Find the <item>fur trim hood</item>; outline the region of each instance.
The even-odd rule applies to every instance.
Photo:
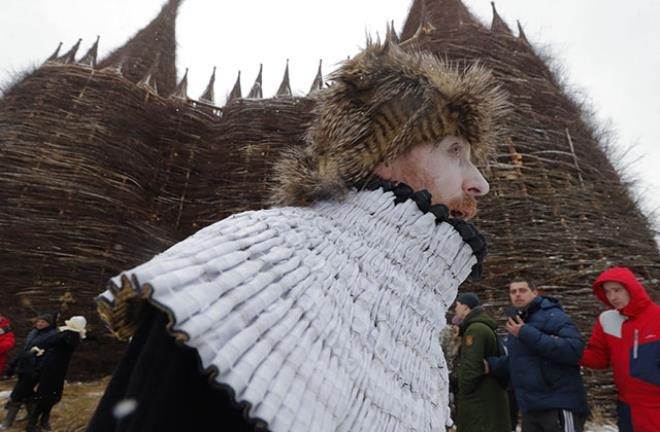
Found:
[[[352,59],[348,60],[329,77],[334,82],[331,86],[316,93],[315,118],[306,133],[306,145],[286,152],[275,166],[273,205],[308,205],[316,201],[342,196],[351,184],[367,179],[378,164],[395,158],[415,145],[438,141],[449,134],[467,139],[477,158],[482,157],[497,142],[501,120],[508,106],[505,94],[495,83],[490,71],[476,64],[463,69],[441,60],[429,53],[406,52],[390,41],[382,43],[368,41],[365,49]]]

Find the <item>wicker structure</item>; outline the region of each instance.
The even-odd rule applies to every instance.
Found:
[[[559,298],[584,335],[588,337],[601,305],[591,293],[590,285],[599,273],[613,265],[627,265],[642,279],[651,297],[657,301],[659,297],[660,260],[652,229],[609,160],[599,132],[585,118],[585,111],[570,95],[565,93],[556,77],[528,41],[521,26],[516,37],[494,9],[491,27],[485,27],[476,20],[459,0],[415,0],[401,35],[402,44],[433,51],[436,55],[458,61],[479,61],[492,68],[512,97],[514,111],[510,121],[510,139],[500,144],[495,157],[484,170],[491,184],[491,193],[481,201],[479,218],[476,222],[489,239],[490,250],[484,279],[465,288],[481,293],[495,313],[509,302],[507,288],[509,279],[520,271],[532,278],[544,294]],[[604,412],[613,413],[613,388],[609,374],[587,371],[590,395],[599,406],[608,405]]]
[[[122,269],[140,263],[201,228],[232,213],[262,206],[268,185],[267,176],[274,152],[286,145],[299,142],[311,104],[307,98],[291,98],[287,69],[277,99],[232,98],[224,107],[215,106],[213,90],[214,75],[199,101],[190,100],[186,93],[186,77],[176,84],[174,41],[176,8],[180,2],[173,0],[166,4],[157,18],[126,44],[97,64],[95,56],[98,42],[76,60],[80,40],[71,50],[59,56],[59,49],[42,66],[6,91],[0,102],[0,255],[3,302],[2,313],[12,318],[18,337],[25,336],[37,311],[61,310],[63,314],[83,314],[89,318],[92,339],[82,345],[71,371],[85,378],[109,373],[123,349],[105,330],[98,319],[93,300],[110,277]]]
[[[176,84],[174,29],[178,0],[169,0],[158,17],[128,43],[97,64],[95,44],[76,61],[77,44],[64,55],[54,54],[45,64],[8,90],[0,102],[0,273],[4,301],[2,313],[12,318],[20,336],[25,334],[35,310],[56,309],[88,315],[95,340],[85,343],[73,369],[84,377],[108,373],[122,348],[103,331],[95,316],[93,298],[112,274],[141,262],[206,225],[234,212],[263,206],[272,160],[284,146],[299,143],[313,102],[311,98],[291,96],[287,67],[276,98],[261,100],[261,73],[246,98],[241,97],[240,75],[224,108],[214,104],[213,77],[198,101],[187,97],[187,76]],[[652,298],[657,300],[660,260],[650,227],[600,145],[598,133],[584,120],[580,105],[567,96],[546,64],[529,43],[521,28],[515,37],[495,10],[491,29],[480,24],[459,0],[415,0],[400,37],[402,45],[424,49],[454,60],[479,60],[492,68],[512,95],[514,108],[509,139],[498,147],[496,156],[484,169],[493,189],[483,201],[477,223],[491,241],[484,279],[471,285],[495,310],[509,302],[505,286],[513,273],[523,270],[534,277],[544,293],[560,298],[586,337],[600,308],[588,286],[599,272],[614,264],[627,265],[643,278]],[[592,396],[600,402],[611,401],[612,387],[591,385]],[[593,374],[592,382],[610,382],[606,374]],[[322,87],[320,68],[310,92]],[[391,29],[388,37],[398,38]]]

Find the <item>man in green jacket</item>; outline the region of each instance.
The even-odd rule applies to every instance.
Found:
[[[484,310],[480,305],[478,296],[474,293],[468,292],[458,296],[455,308],[455,313],[460,320],[459,333],[461,337],[461,345],[459,357],[458,382],[458,395],[457,399],[458,413],[456,425],[458,432],[510,432],[511,428],[509,415],[508,400],[506,390],[493,376],[486,374],[485,357],[501,355],[498,341],[495,333],[496,323]]]

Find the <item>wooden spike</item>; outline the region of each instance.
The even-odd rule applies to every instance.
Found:
[[[531,46],[531,45],[528,40],[521,24],[519,20],[517,20],[517,25],[519,33],[518,34],[518,39],[520,40],[526,44]]]
[[[79,64],[84,65],[90,66],[93,68],[96,66],[97,58],[98,47],[100,36],[97,35],[96,41],[94,43],[87,52],[78,62]]]
[[[188,68],[186,68],[184,75],[180,82],[178,84],[175,90],[170,97],[173,98],[187,100],[188,98],[187,92],[188,80]]]
[[[240,81],[241,75],[241,73],[239,69],[237,79],[228,97],[227,102],[233,101],[233,100],[242,98],[241,85]]]
[[[247,97],[255,99],[259,99],[263,97],[262,86],[262,74],[263,66],[261,63],[258,75]]]
[[[160,56],[161,55],[157,54],[153,62],[149,68],[146,75],[137,83],[137,85],[144,88],[153,93],[158,94],[158,88],[157,83],[155,77],[155,73],[158,69],[158,65],[160,60]]]
[[[491,5],[493,14],[493,17],[491,25],[491,32],[501,33],[505,34],[512,35],[512,33],[505,21],[501,18],[496,9],[494,1],[491,1]]]
[[[70,48],[71,49],[61,56],[55,59],[54,62],[63,64],[67,64],[71,63],[75,61],[75,56],[79,48],[82,39],[78,39],[78,41]]]
[[[286,60],[286,65],[283,79],[280,85],[276,94],[276,97],[291,97],[292,94],[289,77],[289,59]]]
[[[215,103],[214,96],[214,87],[216,72],[216,68],[214,65],[213,71],[206,88],[203,93],[200,97],[200,100],[206,102],[213,104]]]
[[[315,92],[322,89],[323,87],[322,63],[322,59],[320,59],[318,68],[317,73],[311,85],[308,95],[310,95]]]
[[[52,61],[56,60],[59,54],[59,52],[63,44],[61,41],[60,41],[56,49],[51,55],[52,56],[48,57],[46,61]]]

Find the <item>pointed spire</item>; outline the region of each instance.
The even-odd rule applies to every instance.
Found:
[[[308,95],[310,95],[316,91],[321,90],[323,87],[322,63],[322,59],[320,59],[318,68],[317,73],[315,77],[308,93]]]
[[[276,94],[276,97],[292,97],[292,91],[290,86],[289,73],[289,59],[286,60],[286,65],[283,79]]]
[[[213,104],[215,103],[214,96],[214,88],[216,72],[216,68],[214,65],[212,74],[206,88],[203,93],[200,97],[200,100],[206,102]]]
[[[394,28],[394,21],[392,20],[387,26],[386,36],[386,40],[392,42],[396,44],[400,43],[398,42],[400,41],[395,29]]]
[[[241,85],[240,79],[241,77],[241,73],[239,69],[237,79],[227,99],[227,102],[233,101],[233,100],[242,98]]]
[[[174,92],[170,97],[173,98],[187,100],[188,98],[187,92],[188,80],[188,68],[186,68],[183,78],[181,80],[178,84]]]
[[[247,97],[249,98],[256,99],[260,99],[263,97],[262,88],[262,74],[263,66],[264,65],[260,64],[259,72],[257,77]]]
[[[517,20],[518,34],[518,39],[526,44],[531,46],[531,45],[528,40],[521,24],[519,20]]]
[[[94,43],[87,52],[78,62],[79,64],[84,65],[90,66],[93,68],[96,66],[98,47],[100,36],[97,35],[96,41]]]
[[[505,21],[501,18],[496,9],[494,1],[491,1],[492,13],[493,11],[493,17],[491,25],[491,31],[495,33],[501,33],[505,34],[512,35],[512,33]]]
[[[412,38],[416,35],[429,32],[432,28],[446,30],[456,29],[465,25],[472,25],[482,27],[460,0],[414,0],[400,36],[400,40],[405,41]]]
[[[156,78],[155,74],[158,69],[160,58],[158,54],[153,62],[151,66],[145,75],[137,84],[139,86],[145,88],[149,91],[155,94],[158,94],[158,87]]]
[[[59,52],[63,44],[61,41],[60,41],[55,51],[52,53],[50,57],[48,57],[46,61],[52,61],[56,60],[59,54]]]
[[[124,60],[120,58],[120,60],[113,64],[105,68],[105,69],[113,72],[118,74],[119,75],[123,76],[122,72],[124,64]]]
[[[427,13],[426,8],[426,3],[423,3],[421,17],[420,15],[419,25],[415,32],[412,39],[418,38],[425,34],[428,34],[436,29],[431,22],[431,18],[429,13]]]
[[[78,40],[67,52],[53,60],[56,63],[67,64],[71,63],[75,61],[75,56],[79,48],[82,39],[79,38]]]
[[[162,94],[170,94],[174,92],[177,82],[176,64],[175,60],[176,52],[176,45],[175,34],[177,9],[182,0],[169,0],[163,7],[159,15],[125,44],[98,63],[100,68],[115,66],[121,61],[123,63],[122,70],[123,75],[132,82],[139,82],[145,77],[156,56],[160,56],[159,67],[152,72],[152,77],[158,81]]]

